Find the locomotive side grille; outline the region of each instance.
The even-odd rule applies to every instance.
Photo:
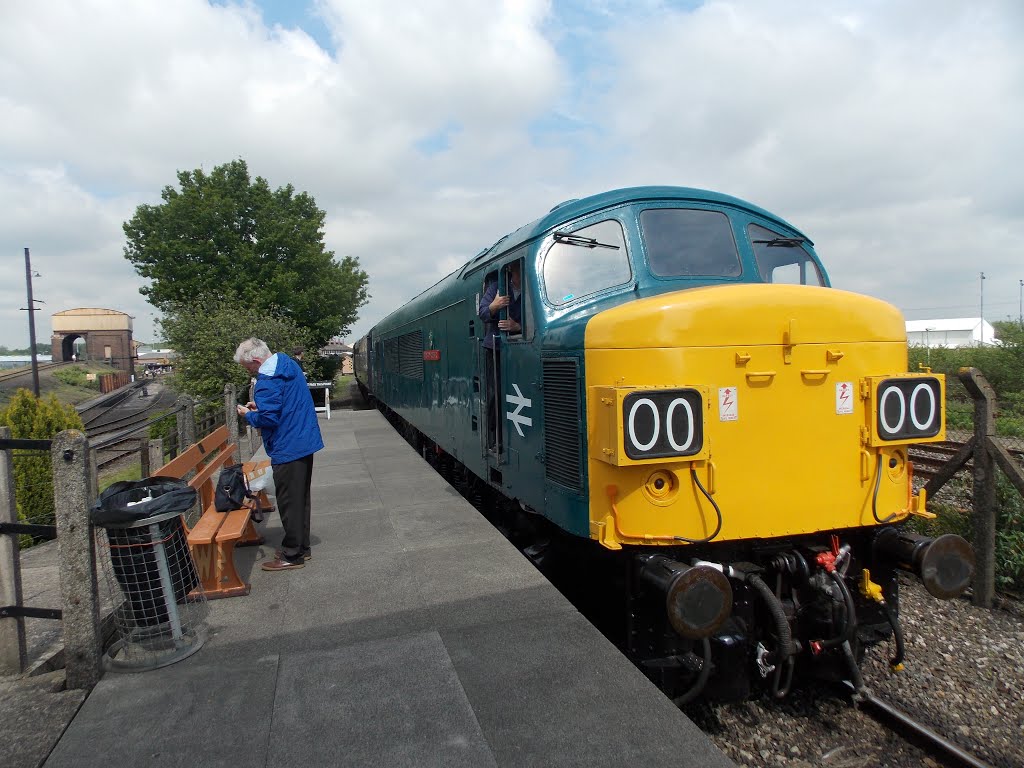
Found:
[[[391,373],[397,373],[399,369],[399,353],[398,340],[394,338],[390,338],[383,341],[384,357],[384,371]]]
[[[422,334],[420,329],[403,335],[398,338],[399,374],[405,377],[421,380],[423,379],[423,349]]]
[[[544,359],[543,364],[545,474],[547,479],[574,490],[581,489],[581,441],[580,434],[582,419],[580,405],[578,359]]]

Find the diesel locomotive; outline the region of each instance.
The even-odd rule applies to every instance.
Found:
[[[859,682],[858,666],[868,645],[893,642],[892,667],[902,664],[903,642],[898,609],[898,571],[914,572],[936,598],[952,598],[966,590],[974,568],[973,552],[962,538],[950,535],[932,539],[913,534],[902,525],[910,516],[929,516],[923,492],[915,493],[907,446],[945,438],[945,380],[929,371],[908,372],[905,323],[898,309],[880,300],[833,288],[809,237],[776,215],[732,196],[692,188],[639,186],[570,201],[504,237],[375,325],[354,347],[359,388],[400,426],[425,455],[481,498],[538,562],[557,551],[561,570],[574,570],[587,606],[600,606],[609,637],[680,704],[700,696],[733,701],[763,691],[782,698],[800,678],[812,677]],[[486,284],[521,301],[517,332],[502,331],[497,355],[484,355],[485,324],[477,310]],[[487,407],[491,379],[496,403]]]

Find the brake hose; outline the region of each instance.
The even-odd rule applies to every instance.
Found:
[[[794,661],[792,657],[792,637],[790,627],[783,608],[780,602],[772,591],[758,574],[750,574],[747,579],[756,592],[764,599],[775,622],[778,635],[778,656],[775,674],[773,678],[772,689],[773,696],[780,698],[785,697],[792,679]],[[783,662],[788,668],[786,685],[783,689],[779,687]]]
[[[884,519],[880,519],[877,512],[877,501],[879,490],[882,471],[882,455],[879,451],[877,464],[876,477],[872,499],[872,513],[875,521],[881,524],[888,523],[897,517],[898,513],[894,512]]]
[[[680,707],[690,702],[698,696],[703,690],[710,676],[711,662],[711,650],[710,639],[706,637],[702,639],[703,653],[703,657],[701,669],[696,680],[691,688],[683,694],[673,699],[674,703]]]

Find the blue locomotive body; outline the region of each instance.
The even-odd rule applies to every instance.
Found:
[[[904,320],[894,306],[834,289],[807,236],[760,207],[717,193],[681,187],[638,187],[562,203],[501,240],[379,322],[355,346],[357,381],[364,394],[392,416],[424,455],[457,472],[476,496],[486,492],[515,515],[517,531],[536,531],[539,519],[566,539],[564,560],[593,580],[588,599],[614,607],[628,631],[615,641],[661,685],[688,700],[706,689],[725,699],[746,696],[759,676],[777,697],[786,694],[799,657],[813,674],[857,678],[856,657],[893,631],[903,654],[895,610],[898,567],[917,572],[936,597],[959,595],[969,582],[974,556],[959,536],[928,540],[896,529],[910,514],[928,514],[912,487],[907,445],[944,439],[944,378],[908,372]],[[498,294],[517,296],[521,320],[499,334],[497,355],[486,349],[480,297],[496,281]]]

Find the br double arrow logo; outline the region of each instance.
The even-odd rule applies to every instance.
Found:
[[[524,408],[531,408],[532,400],[524,397],[520,389],[517,384],[511,384],[517,395],[506,395],[506,401],[511,404],[517,406],[513,412],[506,411],[506,416],[513,424],[519,436],[524,437],[521,425],[532,426],[532,418],[521,414]]]

